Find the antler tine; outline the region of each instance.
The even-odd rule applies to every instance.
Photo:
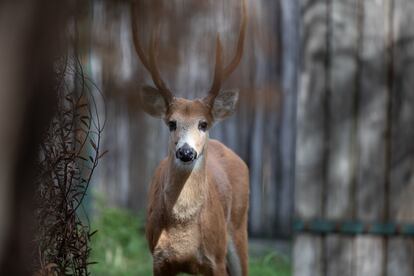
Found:
[[[223,74],[223,80],[228,78],[232,72],[236,69],[241,60],[243,52],[244,46],[244,42],[246,30],[247,20],[247,15],[246,0],[242,0],[242,18],[240,31],[238,40],[236,53],[233,58],[229,65],[224,69]]]
[[[163,80],[162,79],[157,66],[156,56],[155,52],[157,48],[158,45],[156,37],[156,33],[155,30],[152,34],[151,42],[151,46],[149,51],[150,57],[150,62],[149,64],[151,69],[150,72],[154,83],[157,87],[162,93],[168,104],[171,100],[172,100],[173,96],[171,92],[166,86]]]
[[[136,9],[136,2],[132,0],[131,7],[131,19],[132,31],[134,46],[137,53],[142,63],[147,70],[150,71],[150,65],[141,46],[140,40],[139,38],[137,26]]]
[[[215,67],[214,80],[211,88],[208,94],[205,98],[205,101],[212,107],[214,100],[217,96],[220,90],[222,81],[229,77],[230,74],[235,70],[239,63],[241,59],[243,51],[245,34],[246,30],[247,21],[246,0],[242,0],[242,11],[243,15],[242,19],[241,28],[239,35],[236,53],[229,65],[223,69],[222,62],[222,47],[219,35],[217,36],[216,49],[216,62]]]
[[[218,94],[221,87],[223,71],[222,60],[222,47],[219,34],[218,36],[217,34],[216,47],[216,58],[215,65],[214,80],[211,88],[206,98],[206,102],[211,105],[215,98]]]
[[[157,66],[155,54],[155,50],[157,43],[155,35],[155,30],[152,34],[151,39],[150,56],[150,60],[148,60],[141,46],[137,28],[137,20],[135,10],[136,12],[136,5],[135,1],[132,1],[131,6],[131,22],[132,28],[133,38],[135,49],[142,63],[147,70],[150,74],[155,85],[161,92],[167,104],[171,102],[173,96],[170,90],[166,86],[162,79]]]

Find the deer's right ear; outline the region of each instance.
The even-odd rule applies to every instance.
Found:
[[[148,86],[144,86],[141,91],[141,105],[144,111],[150,115],[154,117],[161,118],[165,116],[167,111],[167,107],[166,102],[161,92],[157,89],[153,87]]]
[[[214,119],[218,121],[226,118],[233,114],[236,108],[236,103],[237,105],[239,93],[238,90],[221,90],[216,98],[215,97],[214,103],[212,109],[212,114]]]

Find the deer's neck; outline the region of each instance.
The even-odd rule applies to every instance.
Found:
[[[178,222],[185,222],[190,220],[196,216],[201,208],[205,200],[207,192],[206,160],[206,156],[204,155],[198,158],[192,166],[182,165],[177,162],[174,156],[169,157],[170,164],[169,167],[169,175],[164,187],[164,200],[167,211],[171,219]]]

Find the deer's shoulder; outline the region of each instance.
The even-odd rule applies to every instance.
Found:
[[[248,169],[246,164],[235,152],[219,141],[214,139],[210,139],[208,146],[208,158],[211,162],[223,164],[222,167],[230,169],[238,168],[246,172]]]

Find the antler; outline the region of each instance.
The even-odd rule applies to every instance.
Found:
[[[246,31],[247,19],[246,0],[242,0],[242,17],[241,26],[239,34],[236,53],[231,61],[223,70],[222,65],[222,47],[219,35],[217,36],[216,47],[216,62],[215,67],[214,78],[212,86],[208,94],[204,99],[211,107],[220,90],[222,81],[226,80],[237,67],[241,60],[244,46],[244,40]]]
[[[140,40],[138,34],[137,26],[136,9],[136,5],[135,1],[132,1],[131,8],[131,21],[133,38],[135,49],[142,63],[151,75],[153,81],[155,86],[159,89],[162,94],[167,105],[172,101],[173,96],[171,92],[167,87],[162,79],[158,69],[156,60],[156,56],[155,52],[157,47],[157,41],[155,31],[153,31],[151,37],[151,41],[149,53],[149,61],[147,58],[141,46]]]

